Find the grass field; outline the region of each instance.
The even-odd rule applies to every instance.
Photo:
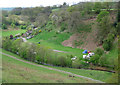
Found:
[[[64,73],[59,72],[51,70],[50,70],[43,68],[32,65],[19,61],[16,60],[11,58],[4,55],[2,55],[3,65],[3,75],[2,73],[3,77],[2,82],[5,83],[95,83],[95,82],[90,80],[84,79],[77,77],[71,78],[73,77],[69,77],[69,75]],[[17,57],[18,57],[18,56],[9,52],[3,50],[3,52],[14,56]]]
[[[83,49],[74,48],[70,47],[66,47],[61,44],[63,41],[68,39],[72,34],[64,33],[56,34],[54,31],[50,32],[42,31],[44,32],[42,32],[33,38],[28,41],[32,42],[36,42],[34,43],[40,42],[41,45],[44,45],[52,49],[63,51],[67,52],[69,53],[58,53],[61,54],[67,54],[65,55],[70,54],[71,54],[75,56],[81,57],[82,58],[83,53],[82,55]]]
[[[4,31],[2,30],[2,32],[0,32],[0,35],[2,35],[2,36],[10,36],[12,34],[14,37],[16,34],[18,34],[18,33],[25,33],[26,32],[26,30],[21,30],[20,28],[19,30],[6,30],[6,31],[4,30]],[[1,30],[0,30],[1,31]]]
[[[6,81],[10,76],[14,78],[17,77],[21,80],[22,78],[23,77],[19,74],[24,74],[24,82],[32,82],[28,79],[27,81],[25,78],[30,78],[32,75],[33,77],[33,73],[29,72],[29,74],[28,74],[25,69],[30,69],[28,70],[27,71],[31,70],[30,71],[32,70],[34,72],[36,69],[36,72],[34,74],[36,76],[34,76],[35,78],[30,79],[33,80],[39,77],[36,77],[37,73],[39,74],[43,76],[46,76],[44,75],[43,74],[45,72],[46,72],[45,74],[49,75],[48,77],[47,75],[47,77],[51,79],[50,77],[49,71],[49,70],[42,68],[34,66],[32,66],[28,64],[15,60],[3,55],[3,69],[4,67],[3,74],[3,82],[13,82],[18,82],[16,78],[15,81],[14,80],[13,78],[11,81],[11,79],[8,81]],[[105,83],[105,80],[109,78],[112,74],[112,73],[101,71],[91,70],[77,69],[69,68],[57,67],[47,66],[49,67],[58,69],[66,71],[80,75],[92,78],[98,80],[104,81]],[[75,82],[77,81],[73,81],[69,80],[69,78],[67,74],[64,74],[57,72],[54,71],[53,73],[55,72],[54,76],[55,75],[57,75],[53,77],[55,77],[59,76],[58,74],[62,75],[61,76],[65,77],[65,81],[63,81],[64,79],[63,77],[63,80],[61,81],[66,82]],[[23,59],[21,58],[17,55],[7,51],[3,50],[0,49],[0,51],[2,51],[4,53],[11,55],[20,59]],[[49,81],[52,82],[56,82],[58,81],[52,80]],[[7,75],[10,73],[8,72],[12,73],[11,75]],[[41,71],[40,73],[39,73],[39,69]],[[82,82],[81,80],[80,78],[80,82]],[[85,82],[87,81],[84,81],[84,78],[83,81]],[[48,81],[43,80],[46,82]],[[42,71],[44,72],[42,73]],[[38,81],[37,79],[36,81]],[[17,68],[18,67],[20,68]],[[9,71],[8,70],[9,68]],[[17,70],[19,71],[16,71]],[[14,73],[15,72],[17,73]]]

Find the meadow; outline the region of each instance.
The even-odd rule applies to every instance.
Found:
[[[32,82],[41,83],[48,82],[48,83],[52,82],[57,83],[65,83],[69,82],[74,83],[85,83],[89,82],[93,83],[93,81],[87,80],[80,78],[76,77],[72,78],[67,74],[62,73],[55,71],[51,70],[51,71],[47,69],[40,67],[39,68],[36,66],[32,65],[16,60],[4,55],[2,55],[3,65],[3,82],[6,83],[12,83],[10,82],[18,83],[22,82],[23,83],[31,82],[32,84]],[[105,82],[105,80],[107,80],[112,74],[112,73],[101,71],[92,70],[76,69],[70,68],[56,67],[48,66],[46,67],[55,68],[61,70],[62,70],[76,74],[81,75],[87,77],[94,78],[92,79],[100,80]],[[23,60],[22,58],[17,55],[10,52],[6,51],[2,49],[0,49],[0,51],[2,51],[4,53],[8,54],[17,58]],[[103,75],[105,76],[100,76]],[[24,61],[26,61],[25,59]],[[5,63],[6,62],[8,63]],[[13,78],[10,78],[11,77]]]
[[[85,50],[81,49],[69,47],[66,47],[61,44],[63,41],[68,39],[72,34],[73,33],[63,33],[65,32],[57,34],[56,33],[55,31],[48,32],[46,31],[42,31],[42,32],[38,34],[38,35],[33,38],[28,40],[28,41],[36,43],[40,42],[41,45],[44,45],[48,47],[49,48],[56,50],[58,50],[66,52],[67,53],[62,53],[62,52],[58,54],[66,54],[64,55],[70,54],[74,56],[77,56],[82,58],[82,54],[83,56],[82,52]]]
[[[19,33],[22,34],[20,33],[25,33],[27,31],[25,30],[20,29],[16,30],[17,29],[13,30],[0,30],[1,31],[0,34],[1,35],[4,37],[4,36],[8,36],[13,35],[14,36]]]

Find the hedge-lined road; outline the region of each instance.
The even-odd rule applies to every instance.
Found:
[[[71,75],[82,78],[90,80],[95,81],[98,83],[106,83],[98,80],[97,80],[87,77],[86,77],[79,75],[69,72],[61,70],[55,69],[56,68],[51,68],[46,66],[35,64],[31,62],[25,61],[21,59],[19,59],[13,56],[9,55],[5,53],[0,52],[0,53],[4,55],[12,58],[19,61],[33,65],[44,68],[51,70],[57,71],[60,72]]]

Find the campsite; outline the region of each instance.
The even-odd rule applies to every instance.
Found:
[[[118,64],[119,60],[118,59],[119,55],[118,50],[119,52],[119,43],[120,39],[119,35],[120,23],[120,10],[119,6],[120,2],[105,2],[107,1],[99,2],[93,2],[87,1],[89,2],[79,2],[75,4],[70,5],[66,2],[64,2],[60,5],[45,6],[27,7],[19,7],[11,8],[11,10],[4,9],[0,10],[2,19],[0,30],[0,38],[1,42],[0,45],[0,49],[1,69],[0,67],[2,77],[0,77],[1,83],[118,83],[118,72],[120,67]]]

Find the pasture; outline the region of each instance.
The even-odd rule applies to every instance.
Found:
[[[47,69],[35,66],[28,64],[24,63],[20,61],[15,60],[4,55],[2,55],[3,57],[2,56],[3,60],[3,74],[5,74],[5,76],[3,76],[3,78],[4,82],[8,82],[7,81],[5,80],[11,76],[14,78],[16,77],[20,78],[17,80],[16,78],[14,82],[19,82],[17,81],[23,77],[20,75],[24,74],[23,78],[24,76],[24,82],[32,82],[31,80],[37,79],[36,78],[37,77],[38,77],[37,74],[44,76],[46,75],[41,74],[43,73],[47,75],[46,76],[49,76],[48,79],[50,78],[50,76],[49,72],[51,72],[53,71],[50,71]],[[91,78],[98,80],[103,81],[105,82],[110,76],[111,78],[112,73],[103,71],[90,70],[80,69],[68,68],[62,67],[46,66],[48,67],[57,69],[69,72],[80,75]],[[22,58],[17,55],[10,52],[6,51],[2,49],[0,49],[0,51],[2,51],[4,53],[8,54],[17,58],[23,60]],[[71,81],[71,80],[69,81],[69,79],[66,79],[65,75],[68,76],[65,74],[60,73],[61,76],[65,77],[62,81],[65,79],[64,83],[65,82],[77,82],[75,81]],[[52,72],[57,76],[54,77],[57,77],[59,73],[59,72],[54,71]],[[10,75],[6,75],[9,73],[8,69],[12,71],[9,71],[13,73],[12,74]],[[31,76],[33,75],[33,73],[31,72],[35,72],[34,75],[35,75],[33,79]],[[30,79],[26,80],[25,78],[30,78],[31,77],[32,78],[29,80]],[[13,82],[13,79],[10,80],[9,78],[10,81],[9,82]],[[52,80],[51,82],[58,82],[53,80]],[[81,78],[80,81],[81,82],[84,81],[84,79],[81,81]],[[39,80],[40,79],[41,78],[40,76]],[[11,66],[6,66],[9,65]],[[28,71],[29,73],[26,72]],[[44,73],[47,72],[49,73]],[[32,75],[27,75],[30,74]],[[23,72],[22,70],[23,68]],[[16,72],[14,73],[12,72]],[[39,81],[37,80],[35,80],[37,81]],[[9,63],[6,63],[7,62]],[[20,68],[17,68],[18,67]],[[16,71],[17,70],[19,71]]]
[[[1,35],[4,37],[4,36],[8,36],[13,35],[14,36],[19,33],[22,34],[20,33],[25,33],[26,31],[27,30],[23,30],[19,29],[20,30],[0,30],[1,31],[0,34]]]
[[[61,44],[64,40],[67,40],[70,36],[71,35],[73,34],[69,33],[71,34],[66,33],[62,32],[64,33],[56,34],[54,31],[50,32],[43,31],[37,35],[31,39],[30,39],[27,41],[34,42],[35,43],[40,42],[41,45],[44,45],[48,47],[49,48],[53,49],[68,52],[66,53],[58,53],[61,54],[70,54],[74,56],[82,57],[82,55],[83,49],[74,48],[70,47],[66,47]]]
[[[3,66],[3,76],[4,74],[2,81],[4,83],[96,83],[93,81],[81,78],[76,77],[72,78],[74,77],[69,77],[69,75],[64,73],[58,72],[53,70],[49,70],[41,67],[37,68],[39,67],[32,65],[16,60],[4,55],[2,55],[3,63],[2,62]],[[3,51],[4,53],[12,55],[18,58],[20,58],[20,57],[12,53],[8,52],[4,50]]]

